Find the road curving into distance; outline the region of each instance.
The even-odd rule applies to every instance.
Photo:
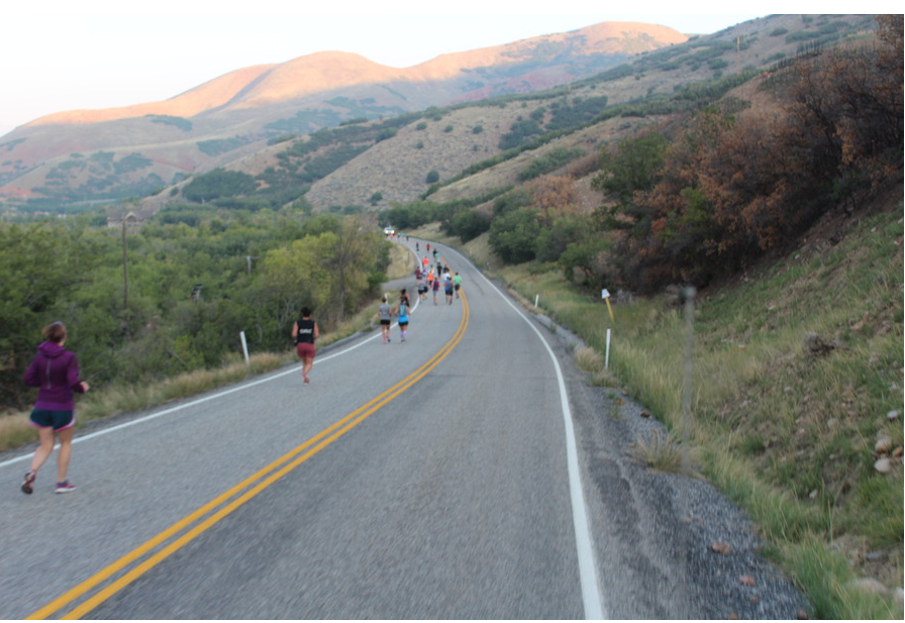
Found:
[[[463,275],[463,297],[447,306],[443,293],[414,305],[406,343],[394,326],[389,345],[373,330],[319,351],[309,385],[303,384],[299,364],[188,400],[88,425],[77,434],[70,473],[79,490],[64,496],[53,495],[53,460],[42,470],[31,497],[17,491],[33,447],[0,456],[0,550],[0,618],[199,619],[614,619],[801,618],[811,610],[794,585],[759,555],[760,544],[744,515],[704,480],[652,473],[627,455],[631,444],[660,426],[620,391],[590,386],[571,360],[569,332],[524,312],[457,252],[441,246],[441,259]],[[402,286],[415,293],[413,276],[387,285],[393,302]],[[728,546],[728,555],[712,549],[717,542]]]
[[[436,306],[431,295],[413,310],[407,342],[401,343],[396,327],[388,345],[374,332],[320,351],[306,387],[296,366],[151,412],[118,417],[77,435],[70,476],[80,489],[67,497],[51,493],[52,468],[41,470],[34,495],[0,495],[3,596],[0,614],[5,618],[114,618],[118,619],[311,618],[598,618],[603,615],[563,381],[554,355],[537,329],[462,257],[445,247],[440,257],[463,276],[463,297],[447,306],[442,289]],[[0,461],[4,482],[14,483],[27,468],[27,454]],[[413,277],[391,285],[415,291]]]

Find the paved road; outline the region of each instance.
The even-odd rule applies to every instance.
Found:
[[[455,251],[442,247],[442,258],[462,274],[466,301],[420,303],[412,314],[408,341],[381,344],[378,331],[321,350],[307,387],[297,365],[180,403],[87,426],[77,436],[71,475],[80,490],[62,497],[51,493],[52,466],[41,474],[32,497],[17,492],[32,447],[0,457],[0,546],[0,617],[151,619],[400,619],[741,618],[792,619],[809,608],[794,586],[758,555],[759,544],[742,513],[702,480],[651,473],[630,459],[629,445],[660,427],[627,398],[611,389],[592,387],[572,363],[568,332],[544,330],[541,317],[529,319]],[[716,554],[711,547],[717,541],[729,544],[731,555]],[[413,278],[389,285],[414,292]]]
[[[34,495],[0,495],[2,617],[77,615],[87,618],[147,619],[170,618],[580,618],[585,616],[580,550],[576,540],[561,393],[553,361],[539,335],[493,287],[451,250],[444,249],[441,257],[464,275],[462,301],[419,304],[412,315],[408,341],[381,344],[377,332],[320,353],[306,387],[297,366],[184,404],[116,420],[78,436],[71,473],[80,490],[65,497],[51,493],[52,469],[43,470]],[[9,491],[27,467],[26,456],[0,463],[0,473]]]

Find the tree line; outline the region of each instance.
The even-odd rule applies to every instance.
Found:
[[[25,224],[0,223],[0,393],[0,407],[21,409],[30,395],[20,379],[34,353],[44,325],[60,320],[68,326],[70,346],[77,352],[84,377],[95,387],[110,383],[148,383],[183,372],[217,366],[241,352],[239,331],[244,331],[251,352],[281,352],[290,347],[290,329],[302,304],[314,308],[319,323],[327,332],[377,294],[389,263],[389,246],[372,223],[356,217],[308,216],[300,210],[226,211],[182,205],[162,210],[136,231],[94,226],[97,214]]]

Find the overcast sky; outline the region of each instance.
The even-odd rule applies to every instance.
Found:
[[[426,15],[424,9],[435,2],[343,0],[329,3],[330,13],[303,12],[299,8],[313,6],[310,1],[263,0],[240,2],[197,0],[157,0],[147,3],[45,0],[31,3],[15,3],[27,8],[4,8],[0,50],[3,69],[0,96],[0,136],[25,123],[49,113],[86,108],[106,108],[167,99],[231,71],[252,65],[278,63],[319,51],[332,50],[358,53],[377,63],[397,67],[413,66],[442,54],[498,45],[526,38],[573,30],[605,21],[634,21],[666,25],[687,34],[708,34],[759,16],[755,14],[592,13],[615,3],[566,0],[542,3],[542,11],[559,10],[557,14],[520,10],[531,2],[472,1],[443,2],[455,6],[459,12]],[[520,13],[491,13],[481,9],[517,7]],[[669,6],[664,3],[638,3],[639,7]]]

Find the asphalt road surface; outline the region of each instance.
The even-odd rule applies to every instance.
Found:
[[[70,475],[78,490],[68,495],[53,494],[55,455],[43,469],[31,497],[17,491],[34,446],[0,457],[0,560],[0,617],[137,619],[523,619],[727,617],[732,614],[778,618],[792,617],[801,604],[782,578],[753,557],[761,599],[738,592],[733,572],[701,551],[713,524],[746,555],[757,546],[734,509],[695,484],[676,487],[629,467],[614,444],[625,442],[625,422],[601,416],[601,398],[569,361],[568,346],[532,319],[454,251],[441,246],[441,258],[463,276],[462,298],[447,304],[443,293],[416,304],[405,343],[394,326],[391,343],[382,344],[377,330],[320,350],[306,386],[297,365],[179,403],[86,426],[77,434]],[[416,303],[414,277],[387,285],[393,301],[405,286]]]

